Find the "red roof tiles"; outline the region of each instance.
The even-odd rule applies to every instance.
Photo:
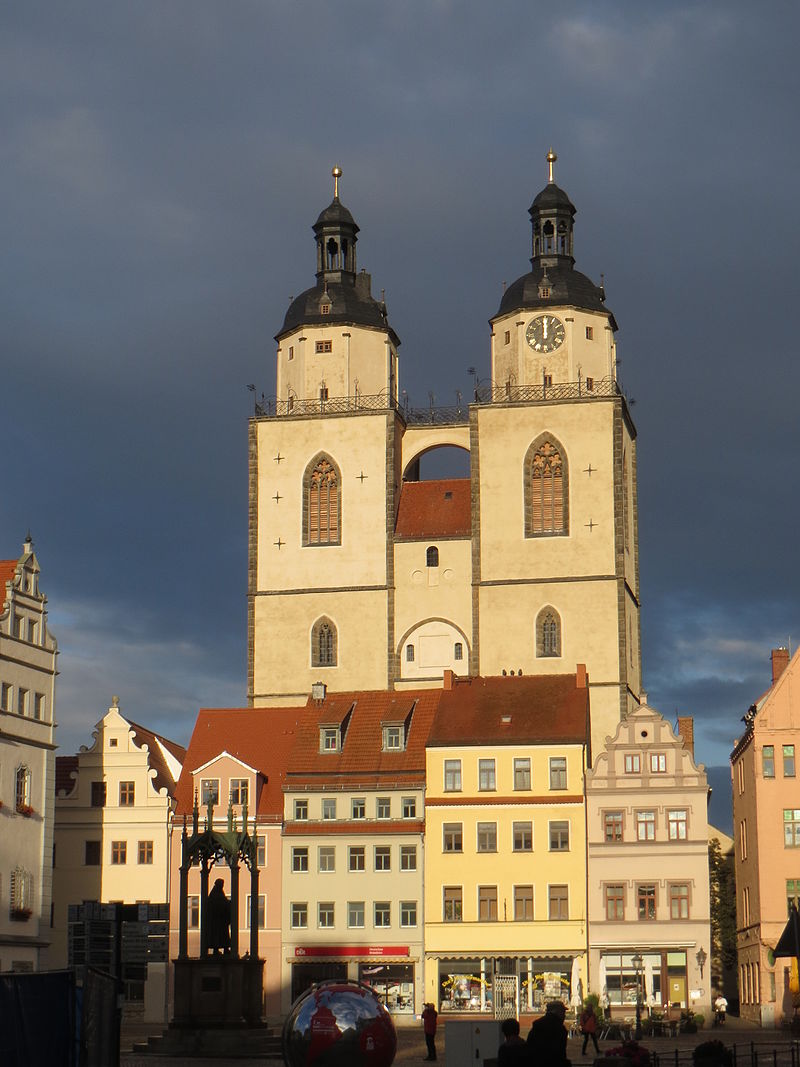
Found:
[[[429,746],[471,745],[495,745],[546,742],[566,742],[579,743],[589,740],[589,690],[587,685],[578,688],[579,674],[560,675],[497,677],[455,679],[452,688],[443,690],[439,707],[428,741]]]
[[[13,580],[18,560],[0,560],[0,608],[5,603],[6,595],[6,582]]]
[[[442,537],[471,537],[470,478],[407,482],[402,483],[394,536],[398,540],[415,540]]]

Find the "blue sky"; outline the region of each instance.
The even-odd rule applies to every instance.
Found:
[[[386,294],[391,322],[401,338],[401,384],[417,404],[450,402],[471,387],[467,367],[488,368],[488,325],[506,282],[526,271],[529,204],[546,179],[544,156],[551,143],[558,153],[557,178],[576,204],[576,266],[597,280],[604,272],[608,305],[617,317],[621,375],[638,427],[644,674],[650,701],[664,713],[696,716],[699,759],[724,765],[745,708],[769,683],[769,649],[800,637],[800,583],[793,550],[798,522],[797,329],[793,326],[799,237],[796,43],[800,13],[793,3],[582,3],[407,1],[401,4],[252,0],[45,4],[34,1],[0,10],[0,193],[5,208],[0,263],[0,349],[2,365],[0,556],[13,557],[31,527],[60,647],[59,732],[64,751],[75,751],[117,692],[124,712],[185,741],[199,706],[244,701],[248,382],[269,393],[274,389],[274,342],[289,298],[313,281],[312,222],[331,197],[330,166],[343,166],[341,196],[360,224],[359,260]]]

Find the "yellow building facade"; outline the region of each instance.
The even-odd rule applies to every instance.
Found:
[[[548,676],[585,661],[590,678],[594,738],[597,746],[637,704],[641,678],[635,427],[617,381],[616,323],[601,288],[574,269],[574,207],[553,179],[553,156],[548,183],[531,205],[531,270],[507,288],[491,325],[491,363],[470,404],[451,409],[415,411],[399,401],[399,338],[389,323],[385,303],[372,297],[370,277],[356,265],[357,224],[338,196],[338,167],[333,200],[315,222],[316,283],[292,302],[276,339],[276,398],[259,402],[250,425],[250,500],[248,614],[249,701],[255,706],[303,704],[314,681],[324,681],[330,691],[440,687],[446,670],[460,676],[497,675],[510,670]],[[420,483],[420,458],[430,450],[453,445],[469,454],[470,478]]]

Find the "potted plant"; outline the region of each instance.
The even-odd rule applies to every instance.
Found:
[[[732,1052],[719,1040],[713,1039],[697,1045],[693,1051],[693,1062],[696,1067],[733,1067],[733,1059]]]
[[[684,1033],[697,1033],[697,1026],[694,1020],[694,1012],[690,1009],[681,1010],[680,1023],[680,1030]]]
[[[32,909],[25,907],[12,907],[10,914],[11,920],[17,922],[24,922],[29,920],[32,915]]]
[[[705,1016],[701,1013],[695,1013],[693,1017],[693,1021],[698,1030],[703,1028],[705,1020]]]

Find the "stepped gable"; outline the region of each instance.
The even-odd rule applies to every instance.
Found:
[[[393,691],[367,691],[329,694],[321,701],[309,700],[298,728],[295,744],[289,760],[292,785],[329,783],[345,777],[356,778],[362,786],[372,781],[387,786],[387,780],[396,779],[397,784],[425,778],[425,750],[429,732],[441,695],[440,689]],[[405,749],[400,752],[383,750],[382,725],[406,723]],[[342,738],[339,752],[320,752],[319,728],[324,725],[341,726]]]
[[[471,482],[469,478],[413,481],[406,481],[402,484],[395,528],[395,540],[418,540],[449,537],[471,537]]]
[[[429,738],[429,745],[490,745],[546,742],[577,743],[587,742],[590,734],[589,711],[589,690],[583,674],[584,684],[579,688],[580,674],[453,679],[452,689],[445,688]]]
[[[283,815],[283,788],[289,752],[296,737],[297,721],[305,712],[303,707],[281,708],[270,707],[241,709],[200,709],[183,763],[183,769],[175,793],[177,814],[190,816],[193,805],[193,772],[225,752],[256,770],[260,777],[255,813],[263,817],[273,817],[280,821]]]

